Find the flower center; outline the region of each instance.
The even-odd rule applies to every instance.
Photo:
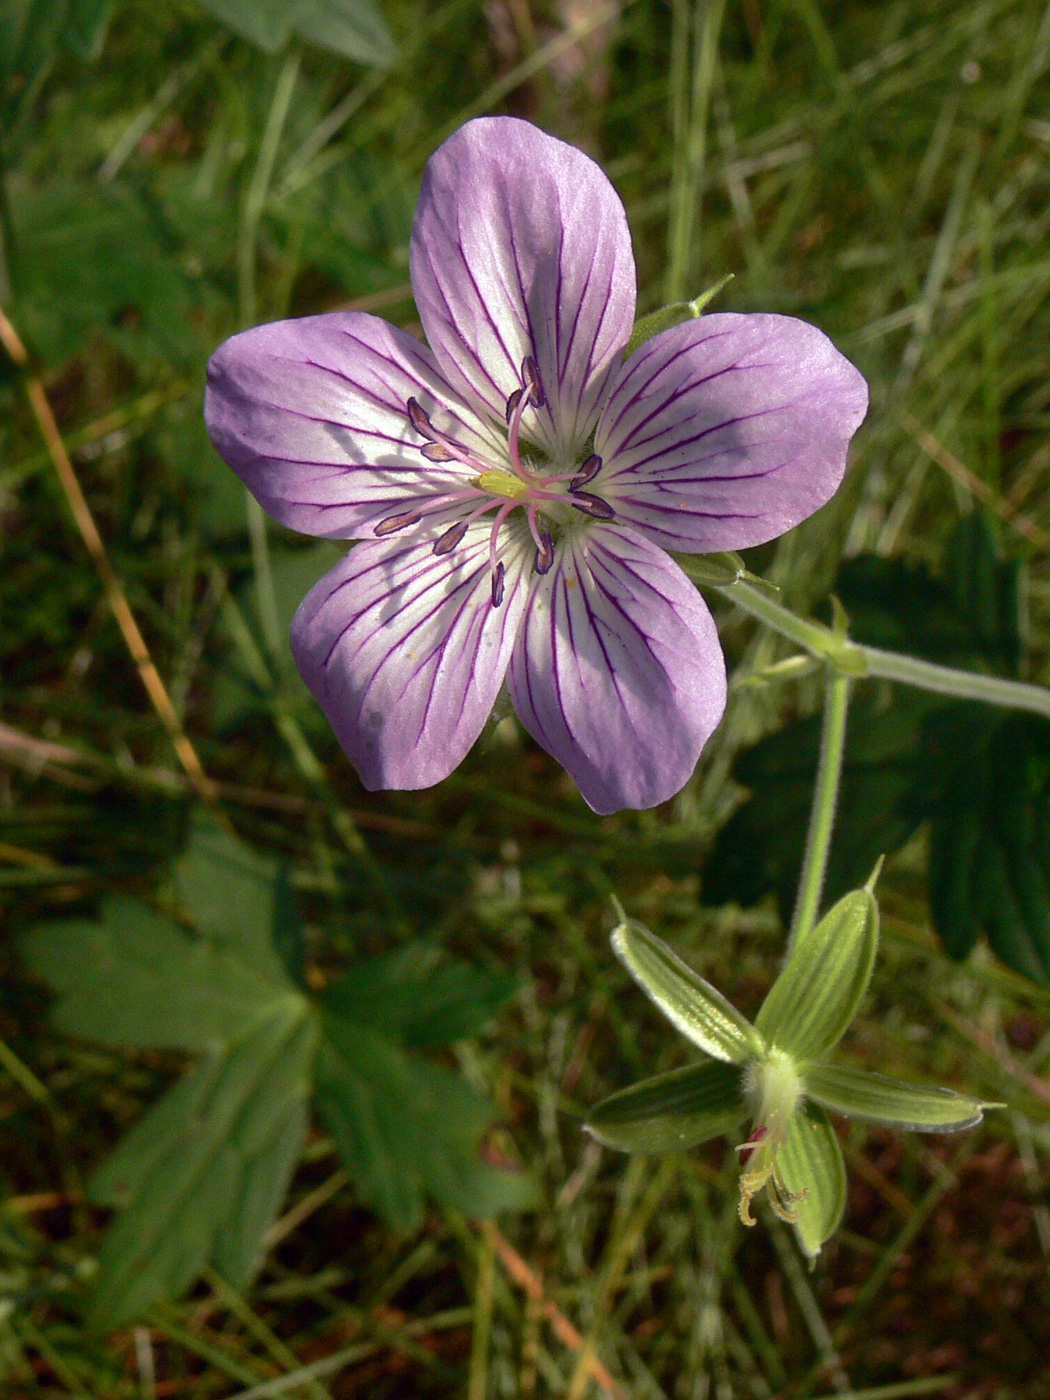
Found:
[[[745,1142],[737,1149],[741,1158],[740,1199],[739,1212],[742,1222],[748,1226],[756,1224],[750,1209],[752,1199],[765,1188],[775,1214],[790,1224],[798,1220],[798,1204],[808,1193],[808,1188],[794,1193],[787,1188],[778,1166],[777,1152],[786,1138],[789,1126],[802,1098],[802,1082],[792,1059],[782,1051],[773,1048],[763,1060],[754,1063],[749,1069],[744,1090],[756,1106],[755,1127]]]
[[[540,575],[547,573],[554,563],[555,535],[566,505],[593,519],[603,521],[615,519],[614,509],[601,497],[585,489],[602,471],[602,458],[592,452],[571,471],[544,473],[522,460],[520,438],[522,419],[527,408],[540,409],[547,403],[535,358],[528,355],[521,366],[522,384],[509,395],[506,407],[509,467],[494,466],[479,459],[473,451],[439,428],[414,397],[407,400],[407,412],[411,427],[425,439],[419,449],[426,460],[436,463],[457,462],[477,472],[458,489],[423,496],[405,502],[406,508],[381,520],[373,532],[380,538],[412,528],[432,516],[450,512],[458,518],[435,541],[431,551],[438,556],[452,553],[462,542],[470,524],[494,509],[489,548],[493,607],[499,607],[503,599],[505,567],[497,556],[501,529],[513,510],[522,506],[535,548],[533,570]]]

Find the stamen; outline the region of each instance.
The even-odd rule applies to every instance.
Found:
[[[417,523],[421,519],[422,513],[419,509],[414,509],[398,515],[387,517],[374,527],[374,535],[378,537],[386,537]]]
[[[439,537],[433,546],[432,553],[439,556],[448,554],[458,546],[467,532],[469,522],[464,519],[455,524]]]
[[[492,604],[493,608],[497,608],[501,606],[504,595],[504,590],[505,568],[503,563],[499,562],[493,575],[492,580]]]
[[[508,407],[512,408],[509,418],[508,448],[512,471],[523,480],[531,480],[521,462],[519,444],[520,428],[523,411],[534,395],[533,386],[527,383],[524,389],[514,391],[508,400]]]
[[[535,408],[542,408],[546,402],[536,360],[531,356],[525,356],[522,367],[522,377],[525,384],[531,391],[531,400]]]
[[[604,520],[611,520],[615,518],[615,512],[611,506],[599,497],[587,492],[577,490],[572,497],[571,504],[583,513],[597,519]]]
[[[594,479],[600,471],[603,465],[603,460],[598,454],[591,454],[581,465],[579,472],[569,483],[568,489],[569,493],[575,493],[582,487]]]
[[[540,546],[537,550],[534,565],[535,572],[540,575],[545,575],[553,565],[554,559],[554,549],[552,537],[549,532],[543,532],[540,537]]]
[[[433,462],[444,462],[456,460],[455,454],[445,443],[438,441],[430,441],[423,445],[420,449],[424,457]]]
[[[759,1125],[749,1136],[745,1142],[737,1147],[737,1151],[740,1155],[741,1165],[745,1165],[756,1150],[759,1143],[767,1136],[768,1130],[765,1125]]]
[[[436,434],[429,416],[414,397],[410,397],[407,401],[407,411],[412,424],[420,434],[432,441],[436,441]]]

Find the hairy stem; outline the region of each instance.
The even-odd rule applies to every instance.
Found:
[[[816,782],[797,897],[788,944],[789,950],[808,936],[816,922],[826,872],[844,754],[850,676],[829,664],[827,671],[824,714]]]
[[[717,588],[728,600],[848,676],[882,678],[962,699],[976,700],[1010,709],[1017,709],[1050,717],[1050,690],[1043,687],[949,667],[854,642],[835,633],[829,628],[798,616],[746,581],[739,580]]]

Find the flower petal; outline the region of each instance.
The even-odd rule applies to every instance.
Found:
[[[443,372],[469,402],[479,401],[495,420],[502,420],[509,395],[522,385],[522,362],[527,355],[536,359],[548,408],[526,410],[522,431],[556,456],[579,446],[591,430],[597,401],[632,330],[635,304],[634,261],[623,204],[602,170],[583,153],[517,118],[481,118],[464,125],[437,150],[426,167],[411,242],[411,277],[421,321]]]
[[[500,464],[506,457],[506,441],[493,459],[494,438],[488,435],[444,380],[426,346],[378,318],[358,313],[335,313],[259,326],[228,339],[211,357],[205,411],[209,433],[217,449],[273,518],[303,533],[336,538],[358,537],[419,495],[454,490],[478,472],[457,462],[435,464],[422,456],[425,439],[408,419],[407,400],[414,396],[439,427],[489,463]]]
[[[633,529],[604,524],[585,528],[559,546],[555,565],[547,575],[534,579],[520,637],[508,673],[509,694],[525,728],[570,772],[586,801],[599,813],[654,806],[678,792],[692,773],[702,747],[722,716],[726,693],[725,667],[714,622],[698,593],[675,564]]]
[[[867,386],[862,376],[821,331],[801,320],[777,315],[716,314],[700,317],[664,331],[643,344],[622,368],[597,427],[594,449],[605,460],[601,490],[623,520],[635,524],[662,547],[702,553],[742,548],[772,539],[805,519],[828,500],[843,479],[848,442],[867,411]]]
[[[525,600],[523,577],[528,552],[505,527],[503,537],[512,541],[500,553],[506,569],[504,597],[500,608],[492,608],[487,525],[476,523],[453,554],[433,555],[431,537],[421,543],[390,540],[362,542],[307,595],[293,619],[291,641],[295,661],[367,788],[419,789],[441,781],[463,760],[484,726],[500,691]]]

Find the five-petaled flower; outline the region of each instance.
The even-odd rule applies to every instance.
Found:
[[[725,707],[725,671],[713,618],[669,553],[731,550],[771,540],[808,516],[833,494],[844,473],[847,443],[866,412],[866,385],[857,370],[813,326],[781,315],[707,315],[658,333],[624,359],[636,312],[634,263],[623,204],[596,163],[520,119],[470,121],[439,148],[426,168],[411,240],[411,285],[429,346],[374,316],[346,311],[261,326],[231,338],[212,357],[205,410],[217,448],[272,517],[302,533],[362,541],[307,595],[292,624],[294,658],[368,788],[420,788],[441,780],[466,756],[505,684],[523,727],[565,766],[596,811],[656,805],[682,788]]]

